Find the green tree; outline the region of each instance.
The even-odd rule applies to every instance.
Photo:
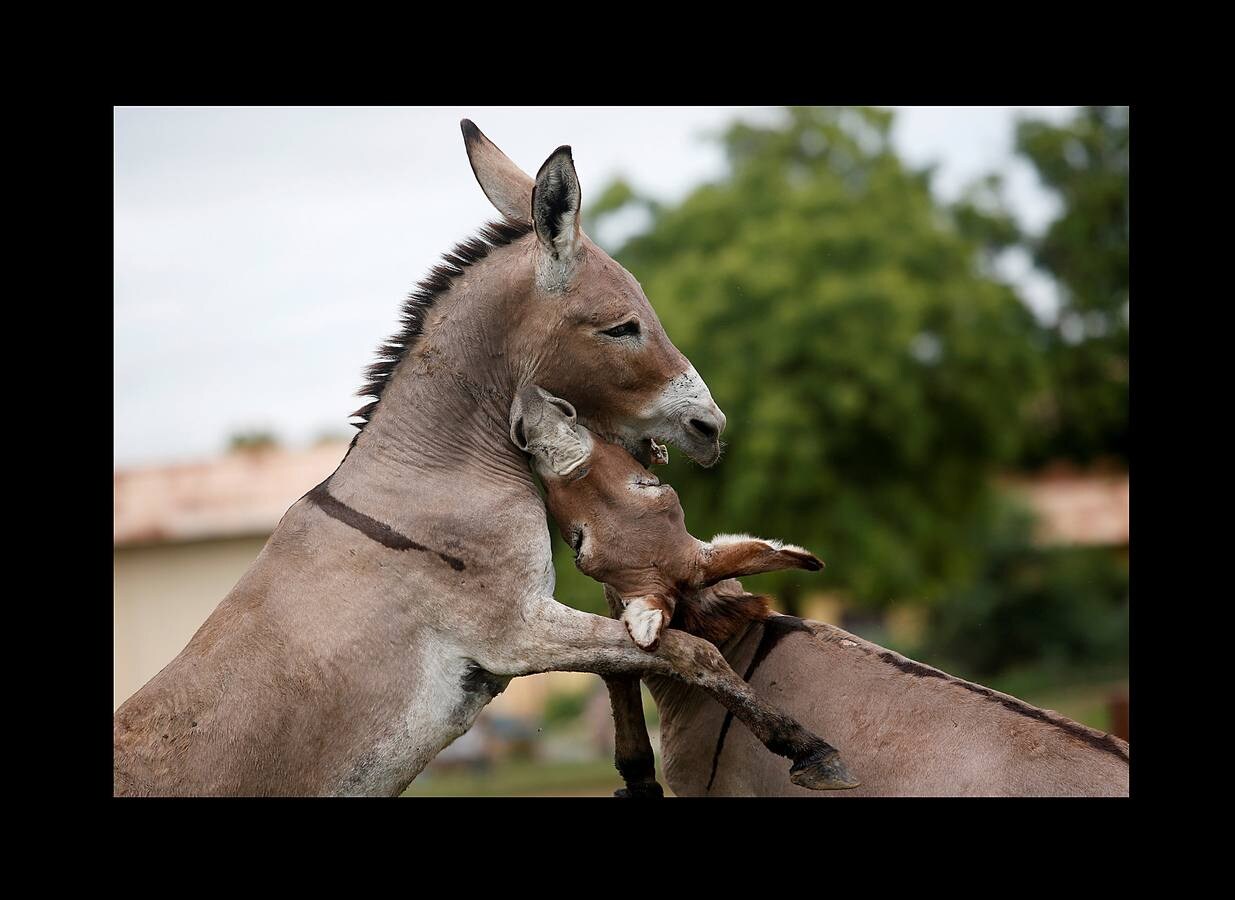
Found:
[[[1105,457],[1128,461],[1129,237],[1129,112],[1127,107],[1089,107],[1061,126],[1027,118],[1017,123],[1016,150],[1033,164],[1042,182],[1056,193],[1064,209],[1043,235],[1024,239],[1038,266],[1056,280],[1062,297],[1058,320],[1048,331],[1049,386],[1035,406],[1034,441],[1027,447],[1025,461],[1032,464],[1062,457],[1086,464]]]
[[[270,431],[262,429],[252,429],[233,433],[228,439],[228,451],[234,453],[251,452],[277,448],[281,445],[277,435]]]
[[[674,341],[698,368],[729,418],[729,448],[720,464],[707,472],[677,457],[662,475],[679,490],[692,532],[746,531],[805,544],[830,564],[823,574],[779,573],[750,580],[752,588],[773,591],[790,610],[803,588],[846,589],[857,603],[879,606],[893,600],[925,599],[977,575],[981,549],[971,527],[989,505],[990,475],[1020,454],[1027,402],[1043,385],[1033,317],[1009,287],[985,275],[981,258],[992,239],[932,199],[929,171],[909,168],[890,147],[891,113],[867,108],[793,108],[775,128],[734,123],[721,138],[730,165],[726,178],[697,188],[678,205],[658,207],[622,183],[611,186],[592,209],[593,221],[632,204],[644,205],[651,225],[613,253],[642,283]],[[567,597],[596,596],[572,570],[570,551],[559,543],[558,570]]]
[[[922,655],[968,678],[986,678],[1016,667],[1033,667],[1058,674],[1082,668],[1126,663],[1129,637],[1128,572],[1126,562],[1106,548],[1051,548],[1039,546],[1032,538],[1033,519],[1026,511],[1000,504],[979,535],[986,547],[982,569],[972,583],[950,593],[931,609]]]

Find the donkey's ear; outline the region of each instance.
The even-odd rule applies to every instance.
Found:
[[[588,459],[592,446],[590,437],[576,430],[577,413],[572,405],[533,385],[521,389],[513,399],[509,420],[511,441],[521,450],[536,458],[538,467],[543,465],[560,477],[568,475]]]
[[[580,218],[581,192],[571,153],[571,147],[563,145],[553,152],[539,170],[532,195],[533,225],[542,244],[555,260],[565,262],[573,257],[580,244]]]
[[[529,452],[533,437],[537,437],[549,429],[553,422],[565,419],[569,426],[574,426],[577,421],[577,412],[570,403],[549,393],[536,385],[528,385],[515,394],[509,414],[510,435],[512,442],[524,452]]]
[[[563,399],[550,395],[542,390],[540,391],[546,402],[556,407],[572,426],[576,424],[577,420],[577,411],[571,404]]]
[[[725,579],[795,568],[818,571],[825,567],[824,562],[803,548],[745,535],[723,535],[717,535],[700,552],[697,576],[698,587],[707,587]]]
[[[510,437],[513,443],[523,452],[529,452],[529,442],[527,438],[524,417],[526,405],[522,394],[516,394],[509,413]]]
[[[533,180],[516,165],[480,131],[470,119],[462,119],[461,127],[469,160],[475,176],[484,193],[499,212],[514,222],[531,223]]]

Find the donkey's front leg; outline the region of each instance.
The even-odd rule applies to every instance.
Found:
[[[741,720],[768,749],[793,761],[790,776],[795,784],[817,790],[853,788],[860,783],[847,772],[836,749],[760,699],[730,667],[718,649],[709,642],[673,628],[665,632],[657,652],[649,653],[633,646],[622,623],[569,608],[549,598],[531,603],[523,615],[527,627],[516,638],[511,661],[512,675],[533,674],[546,671],[583,671],[610,677],[657,675],[667,676],[704,689]]]

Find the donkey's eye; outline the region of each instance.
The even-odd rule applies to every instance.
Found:
[[[640,326],[638,320],[630,320],[614,327],[600,332],[605,335],[616,338],[638,335],[640,332]]]

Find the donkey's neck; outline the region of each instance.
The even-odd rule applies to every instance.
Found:
[[[538,497],[527,462],[508,438],[509,408],[518,383],[534,370],[534,361],[518,360],[510,350],[509,324],[531,290],[531,269],[518,263],[530,249],[523,241],[496,250],[479,265],[466,269],[425,311],[421,335],[410,344],[389,378],[369,420],[330,483],[330,492],[344,502],[355,500],[396,513],[437,493],[463,501],[485,493],[493,500],[512,495]]]
[[[508,412],[517,381],[535,374],[535,360],[510,348],[510,324],[531,288],[531,272],[521,255],[531,249],[514,241],[458,273],[420,309],[424,319],[381,388],[381,397],[337,472],[288,511],[254,564],[180,655],[116,713],[117,791],[168,793],[397,793],[448,743],[466,730],[505,681],[484,671],[482,662],[510,627],[511,603],[524,596],[552,594],[552,556],[544,509],[527,464],[508,438]]]

